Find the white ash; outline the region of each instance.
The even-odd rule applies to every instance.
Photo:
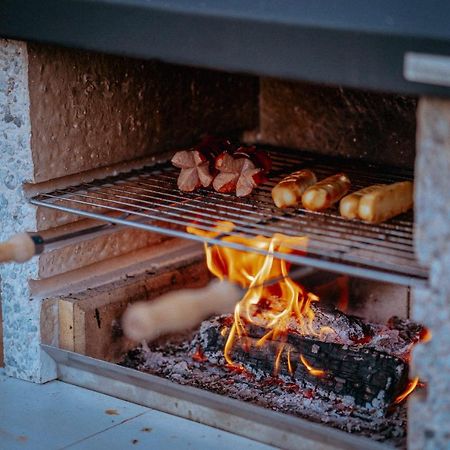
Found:
[[[355,316],[349,316],[333,308],[326,308],[319,305],[312,304],[311,307],[315,315],[311,326],[313,333],[309,336],[325,342],[347,345],[360,345],[407,360],[413,346],[418,340],[423,327],[409,320],[396,317],[391,317],[385,325],[367,322]],[[308,336],[300,330],[295,318],[292,318],[289,325],[289,332],[298,332],[303,335]],[[325,333],[321,332],[324,328],[329,330]]]
[[[167,338],[151,345],[149,349],[138,347],[127,354],[121,364],[162,377],[183,385],[189,385],[268,408],[273,410],[319,422],[353,433],[358,433],[376,440],[389,443],[399,448],[405,448],[406,426],[406,409],[403,405],[395,406],[386,418],[375,401],[364,408],[356,405],[354,399],[349,396],[342,397],[334,393],[329,393],[309,383],[297,385],[289,377],[281,376],[277,378],[269,377],[262,371],[239,373],[226,367],[222,351],[212,355],[208,354],[208,361],[203,361],[198,351],[202,333],[197,332],[185,337]]]

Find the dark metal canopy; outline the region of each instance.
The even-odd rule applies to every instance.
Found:
[[[422,53],[450,57],[450,1],[398,0],[171,0],[0,0],[0,36],[58,44],[66,46],[145,58],[154,58],[169,62],[360,88],[416,94],[450,95],[450,60],[426,58],[423,66]],[[410,52],[419,53],[407,78],[427,82],[407,81],[404,75],[405,55]]]

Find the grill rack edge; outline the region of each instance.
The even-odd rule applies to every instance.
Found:
[[[264,236],[269,237],[275,233],[282,233],[291,236],[306,236],[310,239],[307,248],[293,248],[297,253],[274,253],[275,257],[286,259],[292,263],[374,280],[410,286],[425,286],[428,280],[428,271],[417,263],[414,253],[414,228],[412,211],[376,226],[356,220],[347,220],[341,217],[335,207],[321,214],[300,209],[278,210],[271,199],[271,188],[286,175],[301,168],[312,168],[320,179],[340,171],[348,174],[352,182],[352,191],[377,183],[390,183],[403,180],[412,180],[412,172],[402,169],[388,169],[365,163],[303,152],[270,148],[273,161],[273,170],[269,182],[260,187],[249,197],[241,198],[204,189],[191,193],[180,192],[175,185],[178,171],[167,162],[39,195],[30,199],[30,203],[94,219],[133,227],[177,237],[181,237],[237,249],[268,254],[264,251],[223,240],[226,235]],[[202,238],[186,232],[186,226],[191,225],[209,232],[219,220],[231,221],[236,224],[233,231],[214,238]]]

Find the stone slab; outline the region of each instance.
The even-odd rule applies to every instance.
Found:
[[[307,149],[322,153],[363,159],[369,161],[404,167],[413,167],[415,152],[415,120],[416,98],[385,94],[380,94],[326,86],[284,81],[262,77],[260,84],[260,127],[259,140],[274,145]]]
[[[50,302],[57,301],[59,310],[59,344],[61,348],[108,361],[119,361],[124,354],[136,344],[126,339],[122,334],[119,326],[121,317],[129,303],[150,300],[170,290],[189,287],[204,287],[210,278],[204,261],[200,261],[178,269],[162,269],[157,273],[145,273],[135,277],[131,277],[124,281],[113,283],[79,294],[60,298],[45,300]]]

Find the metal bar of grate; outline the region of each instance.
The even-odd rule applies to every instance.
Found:
[[[275,252],[274,256],[283,258],[294,263],[371,279],[413,286],[427,284],[427,270],[419,266],[414,255],[413,238],[413,217],[412,211],[385,223],[376,225],[341,218],[336,207],[322,213],[296,209],[278,210],[271,199],[271,188],[282,178],[292,172],[304,167],[312,168],[320,179],[342,170],[351,178],[353,191],[375,183],[388,183],[412,179],[412,173],[403,169],[388,169],[353,161],[314,155],[305,152],[271,149],[273,168],[270,181],[256,190],[250,197],[241,198],[204,189],[191,193],[179,192],[176,183],[178,170],[166,163],[40,195],[31,199],[31,203],[89,217],[171,235],[217,244],[242,250],[264,252],[249,246],[223,240],[224,236],[271,237],[275,232],[291,236],[308,236],[308,244],[304,247],[291,245],[292,253]],[[232,231],[213,238],[203,238],[187,233],[186,226],[192,226],[210,232],[220,221],[231,221],[236,225]]]

